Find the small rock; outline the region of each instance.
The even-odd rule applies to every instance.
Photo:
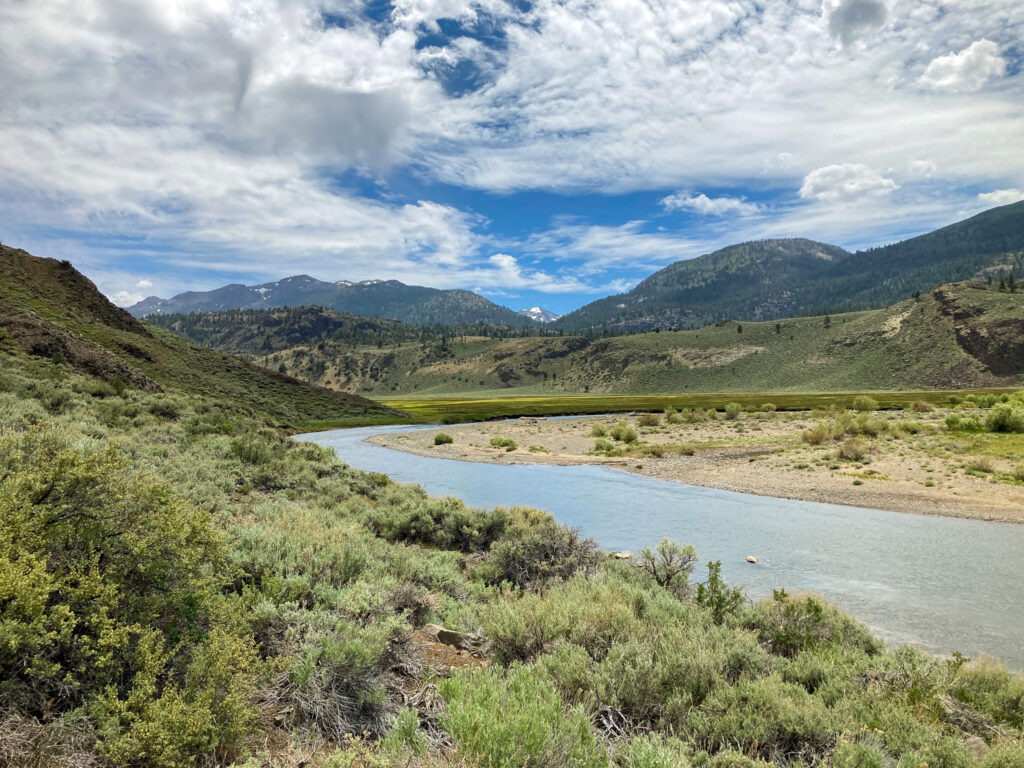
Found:
[[[423,627],[423,631],[435,638],[439,643],[458,649],[465,650],[469,650],[479,643],[479,638],[474,637],[457,631],[448,629],[436,624],[428,624]]]
[[[633,553],[630,551],[618,551],[612,553],[612,558],[619,560],[627,560],[633,558]]]
[[[989,745],[980,736],[973,735],[964,740],[964,744],[973,759],[975,763],[980,763],[990,750]]]
[[[746,558],[747,563],[757,564],[758,562],[758,558],[752,555],[748,555]]]

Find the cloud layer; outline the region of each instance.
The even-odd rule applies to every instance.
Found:
[[[1024,38],[1024,8],[1010,0],[802,0],[766,4],[752,0],[477,0],[398,0],[390,4],[345,0],[35,0],[0,3],[0,82],[5,83],[0,135],[0,237],[82,263],[109,294],[127,302],[145,292],[166,293],[238,279],[270,279],[301,271],[327,278],[381,278],[498,292],[590,295],[635,282],[649,269],[746,237],[799,234],[856,246],[941,224],[1009,198],[1024,185],[1024,108],[1019,41]],[[622,202],[617,205],[582,205],[587,196]]]

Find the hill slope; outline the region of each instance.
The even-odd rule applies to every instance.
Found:
[[[803,239],[766,240],[737,244],[692,260],[676,262],[644,280],[628,293],[597,300],[561,318],[556,324],[569,330],[603,326],[618,330],[651,330],[655,328],[696,328],[722,319],[763,320],[799,315],[827,307],[852,309],[885,306],[942,283],[967,279],[993,266],[1018,267],[1024,262],[1024,232],[1024,202],[996,208],[934,232],[894,244],[855,253],[834,246]]]
[[[127,309],[137,318],[155,314],[219,311],[234,309],[264,309],[291,306],[318,305],[362,316],[391,318],[412,324],[451,324],[481,322],[520,327],[532,325],[531,319],[466,290],[442,290],[419,286],[409,286],[397,281],[322,282],[304,274],[257,286],[230,285],[208,292],[187,292],[166,300],[150,297]]]
[[[499,339],[468,335],[442,339],[402,341],[398,335],[383,343],[353,344],[353,337],[334,338],[330,330],[312,332],[287,348],[278,339],[298,340],[302,334],[277,334],[272,349],[267,349],[259,334],[225,333],[221,337],[224,348],[246,354],[256,362],[329,387],[383,397],[407,394],[488,393],[497,394],[560,393],[654,393],[772,391],[833,391],[1008,386],[1020,381],[1024,372],[1024,297],[978,281],[943,285],[930,293],[885,309],[753,323],[723,322],[694,331],[658,332],[606,338],[566,336]],[[215,326],[223,315],[202,315],[203,323]],[[252,323],[257,329],[268,321],[264,317]],[[207,339],[218,335],[207,328]]]
[[[295,426],[323,420],[377,420],[398,415],[394,411],[361,397],[324,389],[260,368],[240,359],[193,344],[169,332],[146,325],[106,300],[93,284],[68,262],[35,257],[24,251],[0,245],[0,335],[28,355],[66,365],[77,372],[105,380],[116,377],[132,387],[150,391],[175,390],[238,403],[280,426]]]

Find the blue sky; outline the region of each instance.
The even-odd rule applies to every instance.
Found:
[[[5,84],[5,107],[0,113],[0,239],[40,255],[70,259],[118,304],[235,282],[258,283],[304,272],[325,280],[391,278],[422,285],[469,288],[516,309],[536,305],[562,312],[631,285],[662,266],[742,240],[799,235],[855,248],[897,240],[1024,197],[1024,76],[1021,72],[1024,7],[1008,0],[791,0],[767,4],[753,0],[479,0],[178,0],[35,0],[0,5],[0,81]]]

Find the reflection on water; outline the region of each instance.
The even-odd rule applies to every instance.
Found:
[[[495,465],[429,458],[387,449],[364,442],[372,434],[410,429],[392,426],[330,431],[300,437],[335,449],[341,460],[361,470],[384,472],[396,481],[418,483],[433,495],[453,495],[476,507],[526,505],[548,510],[563,524],[578,528],[607,549],[638,549],[668,537],[695,545],[702,560],[722,560],[724,578],[744,586],[752,598],[769,594],[774,587],[815,591],[862,619],[889,642],[912,642],[939,653],[990,654],[1002,658],[1011,668],[1024,669],[1024,525],[922,516],[740,494],[648,478],[598,466]],[[757,566],[744,562],[747,554],[757,555]]]

